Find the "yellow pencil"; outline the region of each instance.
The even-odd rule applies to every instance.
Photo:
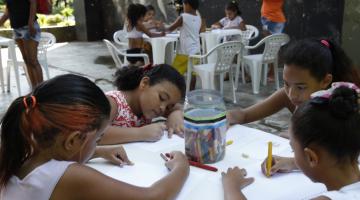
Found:
[[[230,140],[226,142],[226,146],[233,144],[233,140]]]
[[[270,177],[270,172],[272,164],[272,142],[268,142],[268,155],[266,169],[266,176],[269,177]]]

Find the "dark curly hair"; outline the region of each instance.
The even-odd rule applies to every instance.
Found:
[[[136,27],[138,20],[142,17],[144,17],[147,11],[146,7],[144,5],[140,4],[130,4],[128,7],[127,12],[127,16],[128,22],[131,28],[132,28]]]
[[[154,85],[162,82],[167,81],[173,84],[178,88],[181,93],[181,97],[184,98],[185,96],[186,86],[184,77],[174,68],[171,66],[166,64],[154,65],[151,69],[145,71],[143,67],[132,66],[130,67],[124,67],[120,69],[115,73],[115,77],[114,86],[116,86],[118,90],[127,91],[136,89],[139,85],[142,78],[146,76],[150,78],[150,85]]]

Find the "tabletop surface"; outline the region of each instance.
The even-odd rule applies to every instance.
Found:
[[[190,174],[184,186],[177,199],[182,200],[202,199],[213,200],[218,200],[223,199],[223,191],[221,181],[221,172],[226,171],[228,167],[238,166],[246,169],[249,177],[255,177],[255,182],[242,190],[248,199],[265,199],[269,200],[294,199],[307,199],[321,193],[326,190],[323,184],[314,183],[300,172],[296,172],[276,175],[270,178],[265,177],[261,172],[260,164],[267,155],[267,142],[273,141],[273,154],[285,156],[293,156],[288,140],[274,135],[240,125],[237,125],[230,128],[227,132],[227,140],[233,140],[233,144],[226,147],[226,153],[225,158],[221,161],[210,165],[219,168],[218,172],[213,172],[194,167],[190,167]],[[87,165],[115,179],[139,186],[149,186],[156,181],[165,176],[168,172],[162,159],[158,154],[178,150],[184,152],[184,139],[174,135],[171,139],[164,137],[159,141],[154,143],[148,143],[142,142],[126,144],[124,146],[131,161],[135,162],[135,166],[125,166],[122,168],[112,165],[101,159],[95,159],[90,161]]]

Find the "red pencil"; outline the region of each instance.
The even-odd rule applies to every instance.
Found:
[[[200,168],[211,171],[216,172],[218,171],[218,169],[214,167],[207,165],[197,162],[189,160],[188,161],[191,166],[192,166]],[[167,156],[166,157],[170,158],[171,157],[169,153],[164,154]],[[164,158],[163,155],[163,153],[161,156]]]
[[[197,162],[189,160],[189,164],[192,166],[204,169],[215,172],[219,171],[218,170],[217,168],[207,165]]]

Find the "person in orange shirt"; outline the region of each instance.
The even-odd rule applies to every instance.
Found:
[[[284,0],[263,0],[261,11],[261,21],[265,35],[273,34],[278,33],[282,33],[285,26],[286,19],[282,9],[284,2]]]

